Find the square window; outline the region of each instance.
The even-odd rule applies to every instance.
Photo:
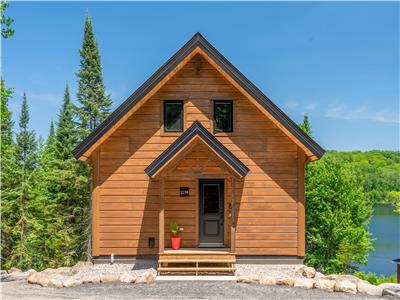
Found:
[[[183,101],[164,101],[164,131],[167,132],[182,132],[183,130]]]
[[[233,130],[233,102],[231,101],[214,101],[214,130],[217,132],[232,132]]]

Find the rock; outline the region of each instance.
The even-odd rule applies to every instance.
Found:
[[[135,282],[138,277],[137,275],[130,273],[123,273],[123,274],[119,276],[119,280],[122,282],[129,283],[135,283]]]
[[[360,283],[357,283],[357,291],[360,293],[375,296],[382,296],[383,288],[372,284],[362,282],[358,282]]]
[[[27,279],[28,283],[38,284],[42,286],[43,287],[50,285],[50,280],[47,274],[46,273],[38,272],[33,272],[29,274]]]
[[[34,272],[37,272],[33,269],[30,269],[30,270],[23,272],[13,272],[6,275],[5,276],[6,280],[9,281],[13,281],[26,280],[29,275]]]
[[[399,298],[400,300],[400,292],[396,292],[392,290],[388,289],[383,289],[382,294],[382,296],[392,296],[394,298]]]
[[[14,267],[10,268],[7,272],[7,273],[22,272],[21,269]]]
[[[73,275],[78,273],[79,272],[84,272],[89,270],[93,267],[93,263],[88,261],[81,261],[76,264],[70,269],[70,274],[68,275]]]
[[[59,279],[52,277],[50,277],[49,280],[49,286],[62,287],[63,287],[63,282]]]
[[[104,283],[118,281],[119,279],[119,275],[115,274],[104,274],[100,275],[100,282]]]
[[[82,284],[82,281],[78,279],[73,277],[71,277],[67,278],[67,279],[63,281],[63,286],[65,287],[69,287],[76,286]]]
[[[307,278],[314,278],[316,273],[316,270],[314,268],[306,266],[302,266],[298,268],[297,268],[295,272],[300,275]]]
[[[100,283],[100,276],[96,275],[89,275],[91,274],[87,275],[87,274],[83,276],[81,276],[83,277],[79,279],[83,282],[81,283]]]
[[[341,281],[336,281],[336,283],[334,287],[334,291],[339,292],[343,292],[355,294],[357,293],[357,285],[354,283],[348,280],[339,280]]]
[[[153,282],[154,282],[154,277],[152,273],[148,272],[138,277],[137,278],[135,282],[136,283],[144,283],[149,284]]]
[[[0,270],[0,276],[2,276],[8,273],[7,272],[6,270],[5,270]]]
[[[240,276],[237,278],[237,282],[248,283],[258,283],[260,279],[258,275],[252,274],[254,275],[244,275]]]
[[[289,277],[280,277],[282,278],[278,278],[276,282],[277,285],[281,285],[285,286],[292,287],[294,286],[294,282],[295,280],[293,278]]]
[[[316,272],[314,278],[314,279],[318,279],[325,278],[325,275],[324,274],[320,272]]]
[[[304,288],[308,289],[312,289],[313,288],[315,283],[313,279],[307,278],[297,278],[294,283],[294,287]]]
[[[334,291],[335,284],[336,282],[335,280],[327,279],[317,279],[315,282],[315,283],[314,287],[320,289],[332,292]]]
[[[355,276],[351,275],[338,275],[334,274],[332,275],[328,275],[324,277],[327,279],[329,279],[339,281],[349,281],[357,285],[357,283],[361,282],[368,283],[368,281],[363,280]]]
[[[263,285],[276,285],[276,279],[273,277],[265,276],[261,276],[259,279],[259,283]]]

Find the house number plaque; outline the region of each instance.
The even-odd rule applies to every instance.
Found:
[[[187,187],[180,187],[180,197],[188,197],[189,195],[189,188]]]

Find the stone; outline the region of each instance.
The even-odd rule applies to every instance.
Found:
[[[120,275],[119,278],[120,281],[126,283],[135,283],[136,280],[138,276],[132,273],[124,273]]]
[[[369,283],[360,282],[358,283],[357,284],[357,291],[360,293],[369,295],[374,296],[382,296],[383,288]]]
[[[278,278],[276,282],[277,285],[281,285],[289,287],[293,287],[294,285],[295,280],[293,278],[289,277],[280,277],[282,278]]]
[[[89,261],[79,261],[79,262],[75,264],[71,269],[70,267],[70,271],[69,275],[74,275],[78,273],[79,272],[83,272],[88,271],[93,267],[93,263]]]
[[[308,289],[312,289],[313,288],[315,283],[313,279],[309,278],[297,278],[294,283],[294,287],[296,287]]]
[[[30,269],[30,270],[23,272],[12,272],[8,274],[4,275],[4,279],[5,277],[7,281],[15,281],[26,280],[29,275],[30,274],[37,271],[33,270],[35,269]]]
[[[69,267],[62,267],[58,268],[48,268],[41,272],[43,272],[52,275],[54,274],[59,275],[63,275],[67,276],[71,274],[71,268]]]
[[[382,294],[382,296],[392,296],[394,298],[399,298],[400,300],[400,292],[396,292],[392,290],[388,289],[383,289]]]
[[[136,283],[144,283],[149,284],[153,282],[154,282],[154,277],[152,273],[150,272],[148,272],[138,277],[137,278],[135,282]]]
[[[351,281],[347,280],[343,280],[339,281],[336,281],[336,283],[334,287],[334,291],[337,292],[343,292],[355,294],[357,293],[357,285]]]
[[[59,279],[53,277],[49,277],[49,286],[59,287],[63,287],[63,282]]]
[[[266,285],[276,285],[276,279],[274,277],[266,276],[261,276],[259,279],[259,284]]]
[[[117,281],[119,280],[119,275],[117,274],[104,274],[100,275],[100,282],[105,283]]]
[[[332,292],[334,291],[334,289],[336,282],[335,280],[327,279],[317,279],[315,282],[315,283],[314,287],[320,289]]]
[[[324,274],[320,272],[316,272],[314,278],[314,279],[318,279],[325,278],[325,275]]]
[[[21,269],[14,267],[11,268],[6,272],[11,273],[18,272],[22,272]]]
[[[46,273],[38,272],[33,272],[29,274],[27,278],[28,283],[38,284],[42,286],[43,287],[48,287],[46,286],[50,285],[50,280],[47,274]]]
[[[295,270],[296,273],[304,277],[309,278],[314,278],[316,273],[316,270],[314,268],[306,266],[301,266]]]
[[[100,283],[100,276],[96,275],[87,274],[83,276],[79,279],[83,282],[81,283]]]
[[[349,281],[357,285],[358,282],[361,282],[368,283],[368,281],[363,280],[355,276],[351,275],[340,275],[335,274],[331,275],[324,276],[326,277],[324,278],[329,279],[339,281]]]
[[[248,283],[258,283],[260,279],[258,275],[253,274],[251,275],[244,275],[240,276],[237,278],[237,282]]]
[[[382,288],[382,296],[388,295],[392,296],[396,298],[400,298],[400,284],[392,283],[382,283],[384,284],[380,284],[378,287]]]
[[[67,279],[63,281],[63,287],[71,287],[76,286],[82,284],[82,281],[74,277],[71,277],[67,278]]]

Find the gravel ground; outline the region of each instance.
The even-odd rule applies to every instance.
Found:
[[[242,284],[233,282],[157,282],[148,285],[142,284],[127,284],[119,283],[97,284],[86,284],[69,288],[44,288],[37,285],[28,284],[24,281],[0,282],[1,294],[3,300],[41,299],[45,300],[50,299],[169,299],[264,299],[287,299],[328,300],[335,299],[348,300],[353,299],[357,300],[366,299],[394,299],[387,297],[376,297],[360,295],[354,295],[342,293],[331,293],[315,289],[311,290],[307,290],[296,288],[288,288],[276,286],[267,286],[251,284]]]
[[[299,277],[297,278],[302,278],[302,276],[294,271],[303,265],[297,264],[281,264],[283,265],[275,264],[236,264],[236,274],[237,276],[257,274],[260,275],[265,275],[271,277],[275,277],[275,278],[288,276],[294,278]]]

